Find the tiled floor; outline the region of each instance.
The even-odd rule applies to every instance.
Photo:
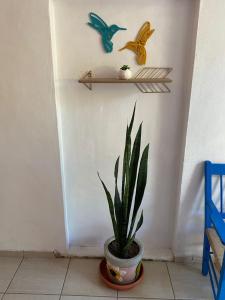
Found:
[[[208,279],[201,276],[200,271],[197,265],[186,265],[174,263],[152,262],[144,262],[145,276],[143,283],[134,289],[126,292],[118,292],[107,288],[99,279],[98,269],[99,259],[62,259],[40,258],[26,258],[0,257],[0,299],[9,300],[98,300],[110,300],[120,298],[123,300],[147,299],[158,300],[162,299],[199,300],[213,299]]]

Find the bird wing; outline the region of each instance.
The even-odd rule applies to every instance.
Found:
[[[144,46],[140,46],[138,50],[139,50],[137,54],[136,60],[139,65],[142,65],[146,63],[146,50]]]
[[[89,15],[91,22],[88,23],[88,25],[95,29],[101,34],[108,28],[108,25],[96,14],[91,12]]]
[[[108,53],[112,52],[113,48],[113,43],[106,38],[105,38],[103,34],[102,39],[102,43],[104,50]]]
[[[140,43],[144,46],[145,46],[147,41],[153,33],[154,31],[154,29],[151,29],[151,25],[150,22],[145,22],[140,29],[136,38],[136,42]]]

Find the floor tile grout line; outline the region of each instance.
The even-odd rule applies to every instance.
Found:
[[[8,290],[12,282],[15,277],[15,276],[21,265],[24,259],[24,257],[22,257],[20,262],[17,268],[16,267],[16,271],[15,271],[13,276],[12,277],[12,278],[9,283],[4,293],[3,294],[2,299],[4,299],[4,297]]]
[[[175,299],[167,298],[152,298],[140,297],[134,296],[136,297],[131,296],[127,297],[128,296],[121,296],[123,297],[118,297],[118,299],[132,299],[149,300],[173,300]],[[55,294],[47,293],[43,294],[37,293],[22,293],[16,292],[18,293],[13,292],[12,293],[8,293],[5,295],[27,295],[44,296],[60,296],[60,294]],[[117,299],[113,296],[98,296],[82,295],[67,294],[61,296],[72,297],[78,297],[95,298],[102,298]],[[185,298],[181,300],[198,300],[196,299],[191,299]],[[211,300],[209,299],[203,299],[206,300]],[[1,295],[4,296],[4,294]]]
[[[46,293],[42,293],[38,292],[40,293],[24,292],[10,292],[5,295],[32,295],[47,296],[60,296],[60,294]],[[185,298],[184,300],[186,300]]]
[[[169,277],[171,286],[174,298],[175,300],[175,293],[172,281],[171,275],[169,269],[167,261],[166,264],[167,270]]]
[[[117,299],[116,296],[112,296],[111,294],[111,296],[107,295],[108,296],[104,295],[93,295],[93,296],[85,294],[62,294],[62,296],[71,297],[71,296],[74,297],[78,297],[93,298],[102,298]],[[175,300],[173,299],[158,299],[161,300]],[[153,300],[159,300],[157,299],[153,298],[155,299]],[[186,300],[185,298],[184,300]],[[208,300],[207,298],[206,300]]]
[[[71,261],[71,258],[69,258],[69,260],[66,272],[62,287],[60,295],[59,300],[61,300],[64,287],[66,280],[70,265]]]
[[[152,300],[175,300],[171,298],[164,298],[160,297],[162,298],[155,297],[151,298],[153,297],[148,298],[150,297],[133,296],[121,296],[123,297],[119,297],[119,299],[137,299]],[[199,300],[197,299],[178,299],[181,300]],[[203,300],[211,300],[209,299],[200,299]]]
[[[149,300],[173,300],[175,299],[167,298],[152,298],[140,297],[134,296],[136,297],[131,296],[127,297],[123,296],[118,298],[119,299],[132,299]],[[44,296],[60,296],[60,294],[50,294],[44,293],[46,294],[34,293],[8,293],[5,295],[27,295]],[[61,295],[64,296],[68,297],[72,296],[79,297],[79,296],[89,298],[103,298],[116,299],[115,297],[111,296],[99,296],[81,295]],[[191,299],[185,298],[181,300],[198,300],[196,299]],[[206,300],[211,300],[209,299],[203,299]],[[4,296],[4,294],[1,295]]]

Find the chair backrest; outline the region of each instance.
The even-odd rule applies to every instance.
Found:
[[[219,194],[220,206],[219,213],[221,214],[224,219],[225,217],[225,206],[223,202],[224,199],[223,194],[223,177],[225,174],[225,164],[213,163],[209,161],[205,161],[205,198],[206,202],[211,202],[212,200],[212,179],[214,175],[219,176],[219,181],[220,191],[219,189],[220,196]]]

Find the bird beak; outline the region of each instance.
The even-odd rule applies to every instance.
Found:
[[[119,27],[119,30],[126,30],[128,29],[124,28]]]
[[[119,51],[121,51],[127,48],[125,45],[123,48],[119,49]]]

